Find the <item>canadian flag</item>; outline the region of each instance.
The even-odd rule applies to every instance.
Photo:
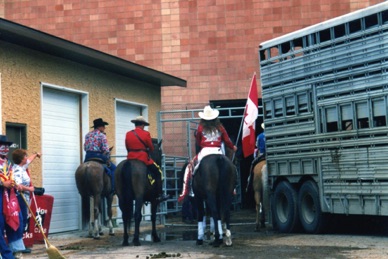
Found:
[[[247,157],[253,154],[255,149],[255,122],[257,118],[258,114],[258,96],[257,92],[256,73],[254,73],[251,83],[244,114],[244,118],[242,138],[242,148],[244,157]]]

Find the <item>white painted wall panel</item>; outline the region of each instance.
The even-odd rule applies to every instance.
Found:
[[[80,163],[81,152],[80,121],[80,100],[79,95],[62,91],[55,90],[48,88],[43,88],[42,123],[42,143],[43,181],[43,185],[46,190],[46,194],[54,196],[54,203],[51,220],[50,233],[54,233],[79,229],[79,220],[80,216],[79,205],[79,195],[76,187],[74,174],[76,169]]]

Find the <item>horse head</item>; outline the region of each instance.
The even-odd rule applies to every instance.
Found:
[[[153,152],[150,153],[151,158],[159,165],[161,165],[163,151],[162,150],[162,140],[158,141],[158,139],[154,138],[152,138],[152,142],[154,146],[154,148]]]

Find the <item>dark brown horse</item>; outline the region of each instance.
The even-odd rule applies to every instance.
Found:
[[[212,244],[212,245],[217,247],[223,243],[222,233],[224,232],[225,236],[225,244],[230,247],[232,244],[230,228],[230,212],[233,196],[233,192],[236,179],[236,170],[231,160],[227,156],[216,154],[204,156],[201,161],[197,171],[193,178],[193,189],[198,210],[198,234],[197,245],[203,244],[203,236],[204,236],[202,224],[203,217],[205,213],[204,206],[204,202],[209,210],[214,221],[215,231],[215,239]]]
[[[111,188],[111,180],[101,163],[94,161],[89,161],[81,164],[77,169],[75,173],[76,185],[82,199],[82,210],[83,218],[89,220],[89,235],[94,237],[95,239],[99,239],[102,234],[101,226],[99,223],[99,216],[102,211],[102,198],[106,198],[107,204],[109,234],[114,235],[112,220],[112,212],[111,205],[112,207],[113,194]],[[94,214],[92,219],[90,212],[90,197],[94,198],[93,199]],[[94,232],[93,229],[93,224],[94,226]]]
[[[265,213],[267,213],[269,206],[268,182],[268,175],[267,171],[266,160],[264,159],[257,163],[253,168],[253,186],[254,196],[256,204],[256,226],[255,230],[260,232],[260,227],[265,229]]]
[[[133,205],[135,201],[135,211],[134,216],[135,226],[135,230],[132,243],[136,246],[140,246],[139,233],[140,223],[142,219],[142,214],[141,210],[144,203],[149,201],[151,205],[152,239],[153,237],[153,242],[161,242],[156,232],[156,215],[158,204],[157,198],[158,194],[156,183],[151,185],[147,176],[147,167],[142,161],[136,160],[123,160],[117,167],[115,173],[116,192],[119,199],[119,206],[122,212],[123,225],[124,229],[123,240],[122,246],[128,246],[128,232],[133,214]],[[154,151],[151,156],[158,165],[160,165],[162,152],[161,147],[161,141],[157,144],[157,140],[153,139]]]

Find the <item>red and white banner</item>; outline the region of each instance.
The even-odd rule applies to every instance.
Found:
[[[243,128],[242,139],[242,148],[244,157],[247,157],[253,154],[255,149],[255,142],[256,138],[255,131],[255,124],[258,114],[258,97],[257,90],[256,73],[254,73],[251,83],[248,97],[245,109],[244,116]]]

